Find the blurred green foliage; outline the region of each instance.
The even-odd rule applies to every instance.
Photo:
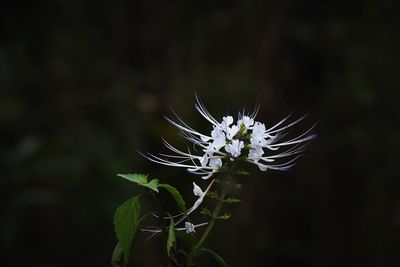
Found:
[[[210,126],[195,113],[193,103],[195,90],[216,117],[260,104],[259,120],[272,124],[289,113],[310,113],[310,125],[318,119],[317,137],[293,171],[287,173],[269,172],[240,177],[242,202],[234,207],[230,224],[219,223],[209,243],[233,266],[398,266],[400,262],[399,246],[400,236],[400,184],[398,170],[400,103],[399,4],[394,1],[277,1],[65,1],[6,1],[1,5],[2,31],[0,38],[0,188],[1,192],[0,257],[3,266],[108,266],[115,241],[112,222],[113,210],[137,190],[116,177],[117,173],[142,172],[174,185],[190,200],[192,176],[183,171],[155,165],[142,159],[135,150],[161,152],[161,136],[178,146],[185,146],[175,130],[163,120],[162,114],[171,115],[170,105],[195,128],[209,131]],[[157,238],[146,242],[143,237],[131,258],[134,266],[158,266],[159,252]],[[211,266],[212,262],[204,262],[204,266]]]

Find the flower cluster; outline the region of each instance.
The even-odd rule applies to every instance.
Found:
[[[181,131],[182,136],[199,148],[201,152],[194,155],[189,148],[186,152],[176,148],[164,140],[164,145],[175,154],[143,155],[148,159],[157,163],[169,166],[185,168],[191,173],[199,175],[204,179],[208,179],[218,172],[222,171],[224,166],[231,162],[242,161],[254,164],[262,171],[269,169],[278,170],[287,170],[294,165],[294,162],[304,150],[306,145],[315,135],[311,134],[312,128],[291,139],[285,139],[292,127],[300,122],[305,117],[289,122],[290,115],[271,127],[267,128],[264,123],[256,121],[257,109],[251,114],[239,113],[236,121],[232,116],[224,116],[221,121],[217,121],[207,110],[196,97],[195,108],[213,126],[210,134],[203,134],[193,129],[176,114],[177,122],[166,117],[169,122]],[[204,191],[193,181],[193,192],[197,199],[191,208],[177,215],[163,218],[166,219],[175,218],[174,226],[178,226],[185,221],[185,226],[174,228],[189,233],[194,233],[196,228],[208,224],[207,222],[195,225],[188,221],[188,216],[200,206],[215,180],[213,178]],[[161,233],[161,229],[142,229],[143,231],[155,234]]]
[[[307,142],[315,137],[311,132],[312,128],[294,138],[288,140],[284,140],[288,133],[289,129],[301,121],[304,117],[288,123],[290,115],[268,129],[264,123],[256,121],[257,110],[250,114],[239,114],[236,122],[232,116],[224,116],[221,121],[217,121],[207,110],[196,97],[196,102],[195,106],[197,110],[205,119],[211,123],[213,128],[209,134],[203,134],[195,130],[186,124],[180,117],[176,115],[177,121],[166,118],[169,122],[180,130],[184,138],[185,138],[201,149],[202,153],[198,155],[193,154],[188,148],[187,152],[179,150],[164,140],[165,146],[170,150],[175,153],[174,155],[166,154],[155,155],[149,154],[145,157],[154,162],[169,166],[186,168],[189,172],[199,175],[204,179],[208,179],[221,170],[224,164],[227,160],[232,161],[242,160],[257,165],[262,172],[268,169],[281,170],[287,170],[294,165],[294,162],[303,151]]]

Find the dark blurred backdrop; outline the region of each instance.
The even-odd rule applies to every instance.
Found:
[[[139,192],[136,187],[116,177],[117,173],[144,172],[177,186],[190,203],[194,199],[191,192],[193,177],[183,170],[154,165],[141,157],[135,150],[161,152],[161,136],[182,148],[184,142],[162,116],[171,114],[170,105],[195,128],[210,131],[210,126],[194,111],[194,91],[201,97],[212,114],[218,117],[260,104],[259,120],[270,125],[289,113],[310,115],[301,127],[305,129],[318,120],[317,137],[291,172],[257,172],[240,180],[244,184],[239,194],[243,201],[235,207],[230,223],[220,223],[208,243],[233,266],[400,266],[400,185],[398,169],[400,107],[399,74],[400,67],[399,4],[390,0],[370,1],[224,1],[6,1],[1,3],[0,82],[0,122],[1,130],[0,153],[0,216],[0,266],[108,266],[115,241],[112,222],[113,210],[131,195]],[[147,242],[140,237],[133,253],[131,266],[158,266],[159,251],[157,238]],[[203,261],[202,266],[213,266],[212,262]]]

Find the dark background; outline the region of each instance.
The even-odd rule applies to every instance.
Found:
[[[161,136],[179,147],[186,147],[184,142],[162,116],[171,114],[170,105],[196,129],[210,131],[210,126],[194,111],[194,92],[198,93],[212,114],[218,117],[260,104],[259,120],[271,125],[289,113],[310,115],[299,128],[306,129],[318,120],[317,137],[292,171],[285,173],[270,171],[240,178],[242,203],[236,206],[230,221],[218,224],[207,244],[221,254],[231,266],[400,266],[400,185],[398,169],[400,107],[399,74],[400,67],[399,6],[395,1],[249,1],[57,1],[4,1],[1,5],[2,28],[0,47],[0,195],[0,214],[1,266],[108,266],[115,241],[112,222],[114,209],[132,195],[140,192],[138,188],[116,177],[117,173],[144,172],[177,186],[190,204],[194,199],[191,192],[193,178],[204,187],[204,182],[182,170],[152,164],[141,157],[135,150],[161,152]],[[157,238],[147,241],[143,235],[134,248],[131,266],[156,266],[160,255]],[[203,266],[214,266],[203,258]]]

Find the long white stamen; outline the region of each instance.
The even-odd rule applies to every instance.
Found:
[[[212,116],[201,102],[196,93],[195,96],[196,100],[195,107],[201,115],[214,125],[217,126],[219,124],[217,120]]]
[[[271,129],[276,128],[274,127],[278,125],[276,125],[271,128],[267,130],[266,129],[266,134],[270,134],[278,132],[280,132],[291,127],[295,125],[304,119],[307,116],[303,116],[301,117],[295,121],[285,126],[278,129],[273,130]],[[291,115],[287,116],[284,120],[279,123],[277,124],[279,124],[287,119],[287,118]]]
[[[296,144],[303,143],[310,140],[314,139],[317,136],[313,135],[311,135],[304,138],[297,140],[295,140],[295,139],[280,143],[275,144],[271,144],[270,147],[278,147],[290,145]]]
[[[194,165],[181,164],[177,162],[168,161],[168,160],[161,158],[155,155],[149,153],[148,156],[145,155],[141,153],[142,156],[153,162],[168,166],[178,167],[196,169],[201,169],[196,165],[192,166]],[[214,168],[206,166],[207,167],[200,167],[203,169],[215,170],[217,168]]]
[[[178,128],[183,131],[194,134],[195,135],[202,137],[206,139],[211,139],[211,137],[200,133],[194,130],[192,130],[186,127],[179,124],[165,116],[165,119],[174,126]]]

